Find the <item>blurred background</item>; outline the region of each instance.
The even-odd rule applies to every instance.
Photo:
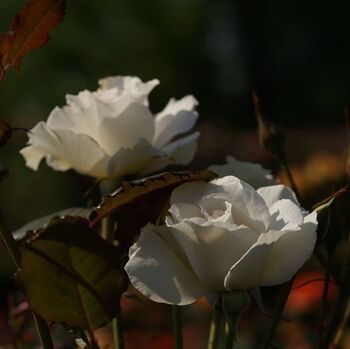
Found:
[[[180,98],[187,94],[193,94],[200,102],[198,128],[201,132],[199,151],[193,163],[195,169],[204,168],[213,163],[223,163],[228,153],[242,160],[258,161],[278,172],[275,162],[258,144],[255,116],[251,100],[251,92],[254,87],[260,97],[263,110],[273,120],[286,129],[286,148],[293,172],[308,207],[330,194],[344,182],[347,141],[344,125],[344,108],[349,103],[350,59],[350,41],[348,21],[350,2],[338,0],[332,2],[291,0],[287,1],[200,0],[98,1],[75,0],[68,2],[66,17],[62,24],[52,32],[48,45],[27,55],[24,59],[20,72],[11,71],[8,77],[0,86],[0,118],[7,120],[15,127],[32,128],[38,121],[46,119],[52,109],[65,104],[65,94],[75,94],[84,89],[96,90],[98,78],[113,75],[137,75],[143,80],[157,78],[162,82],[150,96],[151,109],[156,112],[162,109],[170,97]],[[13,230],[35,218],[72,206],[84,205],[82,195],[91,184],[91,180],[71,172],[61,173],[52,171],[43,163],[37,173],[27,169],[19,152],[27,140],[25,133],[17,132],[5,150],[0,148],[0,164],[9,169],[9,176],[1,182],[0,203]],[[24,4],[24,0],[2,0],[0,4],[0,33],[7,31],[12,18]]]
[[[187,94],[193,94],[199,101],[201,140],[194,166],[199,168],[214,162],[223,162],[228,152],[244,160],[262,161],[271,166],[271,160],[259,147],[255,131],[256,125],[251,99],[251,89],[255,88],[260,97],[263,109],[275,122],[287,128],[287,148],[290,161],[302,163],[316,153],[323,152],[339,155],[345,153],[344,109],[349,100],[350,63],[350,41],[347,17],[350,10],[350,3],[337,0],[331,5],[314,1],[277,1],[185,0],[115,1],[107,0],[93,1],[76,0],[68,2],[65,21],[52,32],[50,41],[46,47],[32,52],[25,57],[20,72],[11,71],[7,79],[0,86],[0,116],[15,126],[31,128],[40,120],[45,120],[55,105],[64,106],[66,93],[74,94],[84,89],[96,90],[98,79],[109,75],[138,75],[144,80],[158,78],[162,83],[151,94],[151,109],[156,112],[162,109],[170,97],[180,98]],[[0,149],[0,161],[12,173],[3,186],[0,199],[5,201],[11,225],[18,226],[30,219],[73,204],[78,204],[82,188],[74,174],[56,173],[42,164],[38,173],[26,169],[18,151],[27,140],[26,135],[18,133],[10,143],[10,148]],[[0,1],[0,33],[8,30],[11,19],[24,4],[23,0]]]

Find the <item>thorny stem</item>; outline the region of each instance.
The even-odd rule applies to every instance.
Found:
[[[183,347],[182,328],[182,323],[181,310],[180,306],[174,305],[172,305],[173,323],[173,329],[175,341],[175,348],[178,349],[182,349]]]
[[[211,322],[209,334],[208,345],[207,349],[216,349],[218,344],[219,334],[219,333],[221,326],[223,315],[222,313],[215,309],[214,308],[214,313]]]
[[[19,259],[20,261],[20,252],[10,230],[7,228],[6,222],[0,209],[0,236],[6,247],[8,254],[11,256],[13,263],[17,270],[21,269],[20,268]],[[51,337],[49,329],[45,321],[36,315],[37,314],[32,313],[38,334],[43,349],[54,349],[53,343]]]

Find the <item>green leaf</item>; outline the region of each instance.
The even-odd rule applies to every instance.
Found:
[[[99,235],[89,228],[85,219],[69,217],[52,222],[47,228],[36,233],[28,233],[21,247],[21,269],[16,276],[17,280],[24,290],[34,312],[46,320],[52,322],[63,323],[71,327],[79,327],[90,332],[104,325],[114,317],[119,305],[119,298],[125,287],[126,282],[120,250],[103,240]]]
[[[93,227],[100,222],[102,218],[114,214],[118,225],[115,239],[121,243],[123,247],[128,248],[132,243],[136,235],[140,231],[141,227],[145,226],[148,222],[155,223],[160,214],[167,206],[170,195],[174,188],[186,182],[195,181],[209,181],[218,176],[214,173],[206,170],[204,171],[180,172],[168,172],[138,180],[128,182],[124,181],[121,187],[113,193],[104,197],[102,202],[91,214],[89,218]]]

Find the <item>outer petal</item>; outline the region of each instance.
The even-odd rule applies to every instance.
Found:
[[[179,139],[161,148],[162,151],[167,154],[170,159],[175,163],[185,165],[189,164],[192,160],[194,156],[197,149],[197,140],[200,135],[199,131]]]
[[[153,89],[153,88],[159,84],[159,80],[155,79],[151,80],[147,82],[142,82],[138,77],[130,76],[112,76],[114,77],[109,77],[99,80],[100,90],[97,91],[97,95],[99,95],[100,91],[111,89],[113,90],[113,98],[116,98],[122,94],[127,94],[140,103],[148,106],[148,95]]]
[[[153,144],[157,147],[161,147],[165,145],[175,136],[189,131],[194,125],[198,117],[198,113],[193,109],[198,105],[198,101],[194,97],[189,95],[177,101],[175,99],[171,99],[163,111],[157,114],[155,118],[155,134],[153,140]]]
[[[207,293],[207,291],[192,271],[177,255],[172,249],[158,234],[161,232],[165,235],[172,229],[165,227],[156,227],[148,225],[142,231],[140,239],[131,249],[130,259],[126,265],[125,269],[129,276],[132,285],[143,294],[154,301],[171,304],[184,305],[192,303],[197,299]]]
[[[290,188],[284,185],[281,184],[259,188],[257,191],[260,196],[262,196],[266,203],[269,208],[278,201],[282,199],[288,199],[300,206],[295,194]]]
[[[305,222],[299,231],[272,231],[261,234],[258,240],[248,251],[230,270],[225,279],[225,286],[227,290],[250,288],[256,286],[267,286],[279,284],[288,281],[306,261],[310,256],[316,242],[316,229],[317,225],[316,221],[317,213],[312,213],[306,217]]]
[[[316,212],[311,212],[305,219],[304,223],[298,231],[289,231],[280,234],[276,234],[276,239],[268,256],[264,272],[260,281],[259,285],[266,286],[280,284],[289,280],[311,256],[316,242],[317,236],[316,232],[317,224],[317,216]],[[271,234],[275,234],[272,231]]]
[[[122,177],[128,175],[134,175],[138,174],[144,170],[142,169],[155,159],[164,157],[164,155],[158,150],[152,147],[149,142],[144,139],[139,139],[136,143],[132,148],[123,148],[118,151],[110,158],[108,166],[108,177],[113,178]]]
[[[168,166],[173,164],[186,165],[192,160],[194,156],[197,149],[197,143],[196,141],[199,136],[198,131],[188,136],[178,139],[180,140],[175,141],[160,149],[164,153],[165,157],[156,159],[149,164],[142,172],[143,175],[153,173],[157,171],[161,170]]]
[[[103,161],[107,156],[104,151],[100,148],[94,140],[83,134],[77,135],[68,130],[52,130],[47,127],[45,123],[41,122],[34,127],[29,135],[29,146],[21,150],[22,155],[24,156],[28,165],[32,165],[32,169],[36,169],[42,157],[46,157],[48,165],[57,170],[63,171],[72,168],[82,173],[98,177],[104,177],[107,169],[102,167]],[[102,166],[96,167],[98,163]]]
[[[62,108],[56,107],[50,114],[47,121],[47,126],[52,129],[57,129],[69,130],[77,134],[86,134],[98,142],[99,141],[98,134],[99,124],[104,117],[114,115],[114,109],[104,103],[99,102],[90,91],[85,90],[79,93],[77,96],[71,95],[66,96],[67,104],[68,105]]]
[[[38,170],[39,165],[42,160],[47,154],[48,153],[44,151],[37,147],[33,145],[29,145],[21,149],[20,152],[24,158],[26,163],[26,166],[34,170]],[[68,169],[70,164],[66,164],[66,169]]]
[[[276,238],[271,233],[262,233],[258,240],[230,269],[225,278],[224,284],[227,291],[248,289],[258,285],[264,272],[268,254]]]
[[[132,148],[140,138],[150,141],[152,140],[154,132],[154,121],[152,115],[147,107],[131,101],[130,104],[115,117],[108,117],[103,119],[99,128],[99,143],[108,154],[112,155],[121,148]]]
[[[259,235],[247,227],[241,226],[227,225],[226,227],[209,223],[201,225],[188,221],[172,225],[175,230],[170,230],[168,234],[163,236],[172,246],[176,246],[179,255],[184,254],[189,264],[202,283],[212,291],[224,291],[224,279],[231,266],[236,263],[239,259],[256,241]]]
[[[288,199],[283,199],[276,202],[270,207],[270,211],[272,218],[269,226],[269,230],[298,230],[302,224],[304,220],[304,215],[302,209],[292,201]]]
[[[272,175],[270,170],[265,169],[259,164],[254,163],[250,162],[240,161],[231,156],[227,156],[226,160],[227,163],[223,165],[212,165],[208,169],[216,173],[221,177],[232,175],[237,177],[241,179],[249,184],[256,189],[265,186],[272,185],[276,184],[276,181]]]

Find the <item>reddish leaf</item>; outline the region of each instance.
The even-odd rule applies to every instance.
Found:
[[[129,182],[123,182],[123,185],[113,193],[104,197],[103,202],[91,212],[89,219],[91,226],[94,226],[104,218],[113,214],[117,222],[117,230],[114,237],[120,242],[123,247],[128,249],[141,227],[145,226],[148,222],[154,223],[166,205],[173,189],[182,184],[187,182],[198,181],[209,181],[216,177],[216,174],[207,170],[202,171],[178,172],[166,172],[149,177]]]
[[[48,42],[48,33],[64,19],[66,0],[31,0],[13,19],[9,31],[0,38],[0,81],[4,79],[8,70],[12,67],[20,68],[21,60],[25,54],[32,50],[43,46]]]

